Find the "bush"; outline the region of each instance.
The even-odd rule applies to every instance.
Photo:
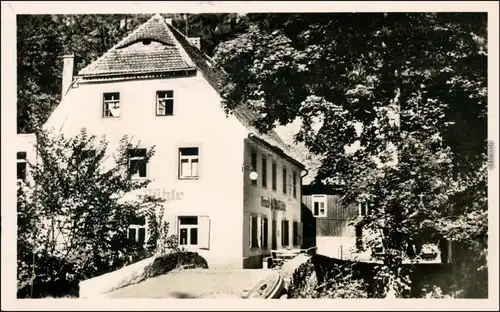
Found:
[[[35,269],[35,277],[32,282],[24,282],[18,286],[17,297],[20,298],[36,298],[53,297],[55,298],[67,296],[72,296],[77,297],[79,292],[78,281],[71,272],[74,272],[74,266],[63,259],[49,256],[45,256],[37,259],[37,263]]]
[[[321,265],[321,259],[316,255],[298,267],[292,276],[291,283],[288,290],[288,298],[367,298],[368,291],[364,282],[354,268],[346,264],[336,264],[326,267]]]
[[[38,298],[47,296],[56,297],[78,293],[77,284],[81,281],[108,273],[153,255],[161,248],[166,248],[162,240],[168,231],[168,224],[163,218],[163,205],[164,199],[138,194],[135,199],[124,196],[146,188],[151,180],[137,180],[131,179],[134,170],[129,163],[130,151],[138,148],[138,143],[134,143],[125,136],[120,140],[117,151],[108,150],[108,143],[104,138],[98,141],[96,136],[88,135],[85,129],[81,129],[80,133],[74,137],[68,138],[61,134],[39,131],[36,136],[37,161],[30,164],[30,178],[18,187],[17,200],[18,234],[17,270],[18,284],[18,297],[29,297]],[[141,217],[157,222],[149,225],[150,239],[145,246],[128,238],[128,228],[131,223]],[[154,153],[154,147],[150,147],[144,161],[150,160]],[[112,157],[114,161],[111,166],[106,161]]]
[[[177,251],[172,253],[159,256],[154,260],[152,264],[148,266],[145,270],[145,274],[144,279],[150,278],[165,274],[175,269],[180,268],[208,268],[208,264],[206,260],[196,252],[181,251]]]

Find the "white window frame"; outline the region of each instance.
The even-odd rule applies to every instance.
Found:
[[[200,166],[200,148],[198,147],[179,147],[178,151],[179,155],[178,170],[178,178],[181,179],[199,179],[200,173],[199,174]],[[182,164],[185,159],[188,163],[190,168],[190,174],[185,176],[182,170]],[[182,150],[185,149],[190,149],[188,148],[193,148],[197,149],[197,155],[182,155]],[[193,175],[193,165],[195,159],[198,167],[197,170],[196,175]]]
[[[369,211],[369,206],[367,202],[359,202],[358,205],[358,215],[361,216],[367,216]],[[363,205],[364,207],[364,214],[363,211]]]
[[[134,156],[128,158],[128,162],[129,168],[131,168],[132,162],[132,161],[143,160],[145,164],[145,176],[143,177],[139,176],[140,172],[139,168],[137,171],[137,172],[132,175],[131,174],[131,179],[139,180],[142,179],[147,179],[148,175],[148,168],[146,160],[146,156]],[[136,149],[132,149],[135,150],[141,150],[141,149],[145,150],[145,151],[147,155],[147,150],[143,148],[140,148]]]
[[[199,226],[200,222],[198,216],[180,216],[177,218],[178,232],[178,242],[179,246],[186,247],[198,247],[199,243],[200,235],[200,230]],[[181,224],[181,219],[187,217],[196,217],[197,219],[197,223],[195,224]],[[198,229],[197,230],[197,235],[196,244],[191,244],[191,229],[193,229],[194,228]],[[186,244],[181,244],[181,236],[180,234],[182,229],[187,229]]]
[[[16,152],[19,153],[24,153],[25,158],[17,158],[17,153],[16,156],[17,160],[16,165],[16,178],[17,182],[20,182],[25,181],[27,177],[27,173],[28,163],[26,157],[27,159],[27,153],[23,151],[21,152]],[[24,169],[24,178],[18,178],[17,175],[17,164],[24,164],[25,168]]]
[[[139,229],[144,229],[145,233],[144,240],[144,244],[146,244],[148,240],[148,232],[147,227],[148,221],[146,216],[143,216],[144,220],[144,224],[143,225],[139,224],[130,224],[128,228],[129,229],[135,229],[135,236],[134,241],[139,242]],[[130,238],[128,230],[127,231],[127,238],[131,239]]]
[[[173,116],[174,114],[174,91],[172,90],[167,90],[163,91],[157,91],[156,94],[156,116]],[[168,100],[172,102],[172,113],[167,113],[167,104]],[[163,105],[163,113],[160,112],[160,107],[162,103]],[[164,93],[164,97],[159,96],[162,93]],[[168,95],[169,92],[171,92],[171,96]]]
[[[120,117],[121,113],[120,98],[120,93],[118,92],[105,92],[107,93],[103,93],[103,118],[116,118]],[[119,114],[115,115],[112,115],[111,112],[110,105],[114,105],[113,109],[117,110]],[[106,99],[107,96],[111,96],[111,99]]]
[[[136,237],[133,239],[138,242],[139,240],[139,229],[144,229],[145,233],[145,238],[144,243],[146,243],[148,238],[147,237],[147,229],[146,225],[142,225],[132,224],[134,225],[129,225],[128,229],[135,229],[136,232],[135,233]],[[130,239],[129,235],[127,233],[128,238]]]
[[[314,217],[320,218],[324,218],[327,217],[328,213],[327,214],[328,208],[327,195],[312,195],[312,210]],[[318,205],[318,214],[315,213],[314,205],[317,201]],[[321,203],[323,203],[325,208],[321,208]]]

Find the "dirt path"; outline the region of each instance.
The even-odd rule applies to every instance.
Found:
[[[106,297],[111,298],[185,298],[236,297],[240,298],[244,291],[253,287],[271,274],[275,274],[273,270],[255,269],[227,270],[208,269],[188,269],[190,270],[173,271],[168,274],[149,279],[138,284],[125,287],[107,294]]]

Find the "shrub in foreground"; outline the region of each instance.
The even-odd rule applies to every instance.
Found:
[[[196,252],[182,251],[177,251],[175,252],[158,256],[145,270],[144,279],[150,278],[165,274],[175,269],[180,268],[208,268],[208,264],[206,260]]]
[[[355,276],[351,267],[344,265],[335,265],[325,270],[320,269],[317,262],[315,268],[315,261],[318,260],[314,255],[311,259],[299,266],[293,274],[288,292],[288,298],[368,298],[367,288],[363,280]]]

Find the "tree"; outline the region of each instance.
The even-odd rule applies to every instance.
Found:
[[[222,13],[212,14],[203,13],[201,14],[186,14],[186,20],[180,13],[173,17],[172,25],[185,34],[186,22],[188,31],[187,36],[192,37],[200,37],[201,50],[205,52],[207,55],[212,56],[216,47],[221,43],[234,38],[239,34],[245,32],[248,27],[248,20],[245,16],[234,13]]]
[[[61,89],[62,55],[71,53],[75,54],[75,73],[89,64],[108,50],[122,38],[148,19],[152,15],[144,14],[131,15],[127,14],[110,14],[108,15],[17,15],[17,22],[17,113],[18,118],[17,131],[21,133],[33,133],[37,128],[37,124],[44,122],[61,99]]]
[[[465,244],[470,254],[478,255],[487,248],[486,143],[486,61],[487,18],[485,14],[466,13],[391,13],[342,14],[250,14],[248,18],[252,24],[244,34],[219,46],[214,57],[228,74],[221,91],[225,108],[230,111],[239,105],[247,105],[261,116],[254,124],[264,133],[278,125],[285,125],[299,118],[303,124],[296,136],[297,142],[303,142],[311,153],[319,155],[322,160],[316,180],[328,183],[343,184],[345,191],[344,202],[362,201],[371,205],[371,214],[358,223],[380,233],[386,252],[382,279],[384,286],[398,280],[404,283],[408,272],[402,272],[401,259],[406,246],[444,237]],[[346,147],[358,145],[355,151],[346,153]],[[482,267],[485,257],[480,261],[472,266]],[[382,288],[382,296],[387,295],[387,289]]]
[[[17,15],[17,76],[18,96],[17,101],[18,123],[18,132],[29,132],[33,131],[31,124],[31,117],[35,115],[41,117],[42,119],[47,118],[53,106],[60,98],[57,87],[60,86],[58,52],[61,48],[61,44],[57,36],[57,25],[49,15]]]
[[[118,150],[114,153],[109,153],[107,141],[89,135],[84,128],[77,137],[68,138],[45,131],[38,131],[36,149],[38,157],[37,163],[30,163],[30,179],[18,189],[18,276],[21,281],[30,280],[38,285],[45,284],[37,290],[48,292],[47,287],[53,286],[53,291],[63,291],[54,284],[65,280],[72,287],[80,280],[103,274],[156,252],[158,242],[161,227],[152,232],[150,241],[144,245],[128,238],[128,227],[136,217],[146,217],[153,226],[162,224],[168,228],[163,219],[163,210],[158,208],[163,200],[150,196],[144,196],[139,193],[149,184],[150,180],[135,180],[130,178],[136,168],[129,164],[129,152],[137,147],[125,136],[120,142]],[[154,153],[154,147],[145,154],[145,163]],[[124,199],[123,195],[129,193],[140,195],[135,198]]]

